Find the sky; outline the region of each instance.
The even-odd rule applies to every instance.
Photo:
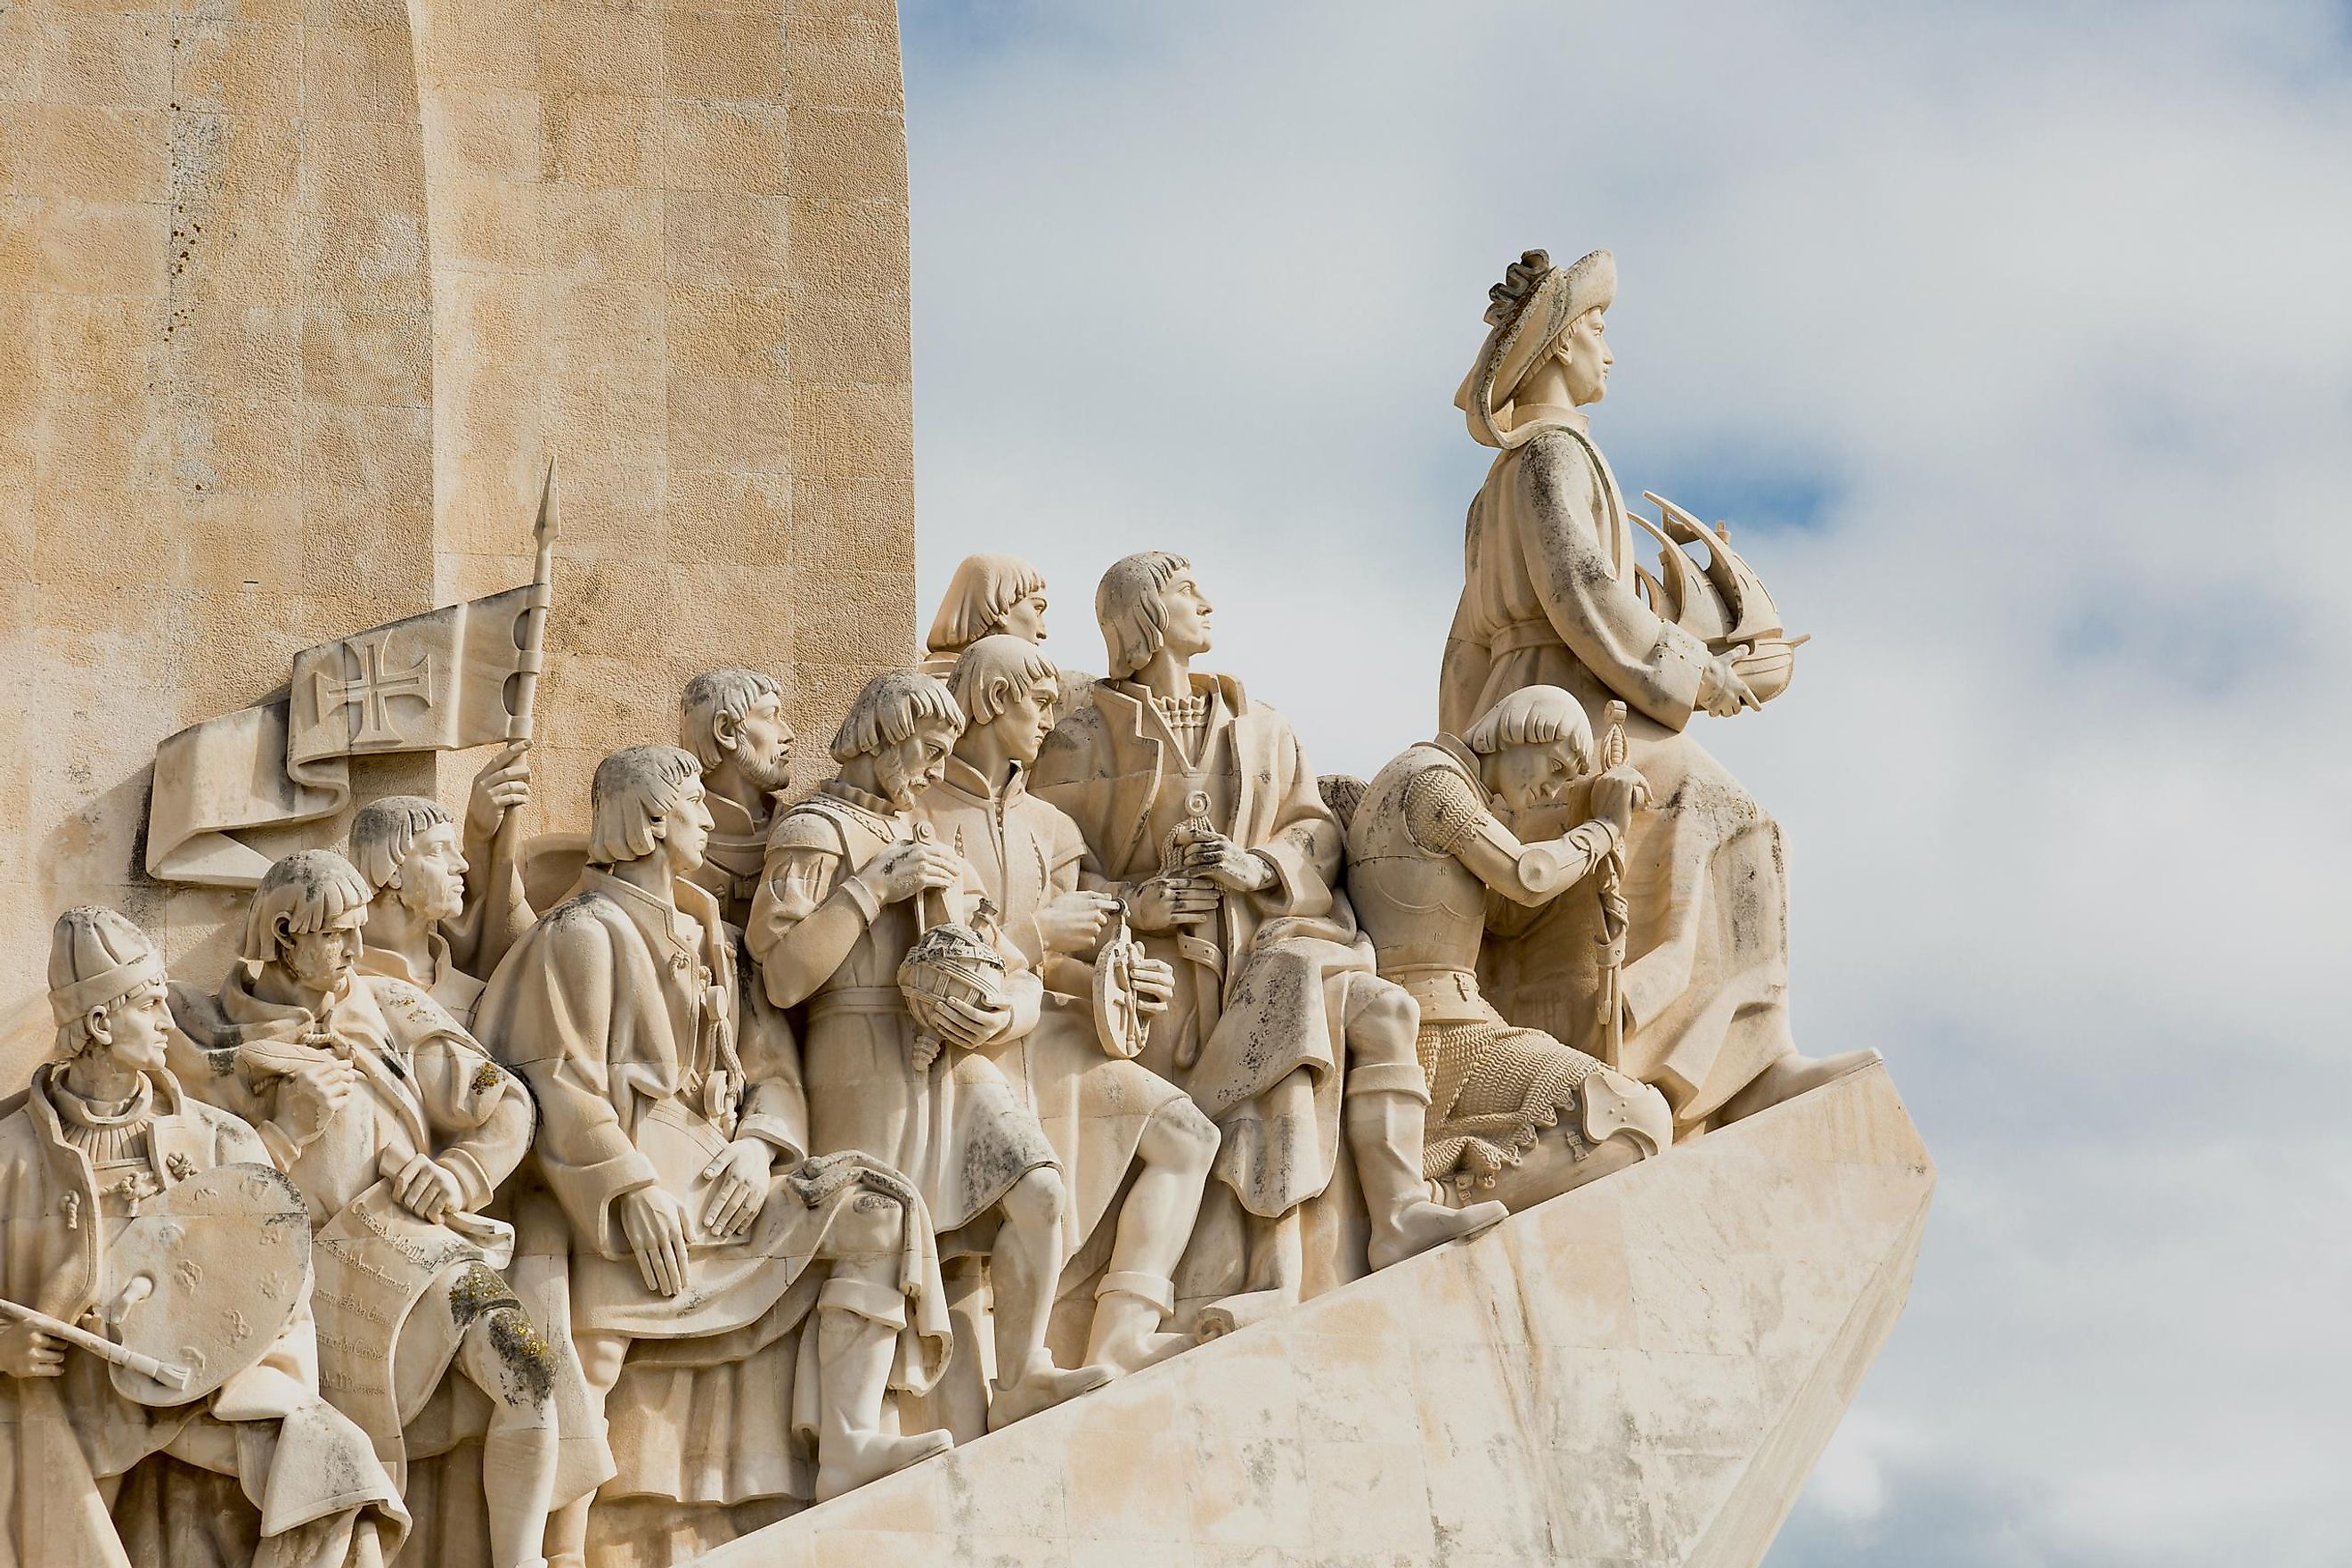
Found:
[[[1215,663],[1291,717],[1319,770],[1366,773],[1433,728],[1437,663],[1460,581],[1462,513],[1487,466],[1450,401],[1482,339],[1486,290],[1522,248],[1616,253],[1615,373],[1591,427],[1623,483],[1723,520],[1809,647],[1769,710],[1694,728],[1784,825],[1791,854],[1795,1016],[1801,1049],[1880,1048],[1938,1164],[1941,1184],[1907,1311],[1769,1557],[1771,1568],[2352,1564],[2351,1044],[2336,984],[2352,962],[2352,668],[2338,635],[2352,603],[2352,11],[2340,4],[1454,4],[902,0],[914,232],[919,561],[925,615],[966,551],[1021,552],[1046,573],[1063,660],[1099,669],[1090,595],[1105,564],[1143,547],[1188,553],[1220,613]]]

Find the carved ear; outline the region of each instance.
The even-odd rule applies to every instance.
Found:
[[[713,715],[712,733],[714,743],[723,752],[736,750],[740,742],[740,721],[727,713],[719,712]]]
[[[112,1035],[107,1004],[91,1006],[84,1016],[84,1026],[91,1044],[104,1046],[112,1044]]]

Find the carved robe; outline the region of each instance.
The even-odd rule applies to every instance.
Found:
[[[1358,989],[1376,984],[1370,951],[1339,886],[1342,836],[1286,720],[1249,698],[1231,677],[1192,675],[1201,716],[1197,746],[1188,749],[1143,689],[1129,682],[1097,682],[1092,704],[1058,724],[1041,753],[1031,788],[1076,821],[1088,849],[1083,880],[1126,899],[1160,871],[1164,844],[1188,816],[1186,798],[1196,790],[1209,796],[1209,824],[1274,866],[1276,880],[1261,892],[1225,896],[1218,918],[1199,929],[1217,942],[1225,960],[1222,984],[1181,953],[1173,932],[1145,935],[1146,951],[1176,969],[1176,1002],[1155,1019],[1141,1064],[1184,1088],[1223,1135],[1213,1173],[1252,1215],[1273,1219],[1323,1192],[1332,1178],[1340,1134],[1345,1032]],[[1380,1063],[1366,1087],[1423,1094],[1409,1040],[1397,1043],[1400,1063]]]
[[[199,1079],[206,1098],[255,1121],[276,1163],[303,1193],[313,1221],[321,1382],[329,1398],[365,1429],[394,1474],[482,1432],[488,1410],[478,1391],[448,1377],[468,1315],[517,1299],[490,1261],[501,1240],[458,1220],[424,1221],[396,1204],[384,1179],[422,1152],[459,1178],[456,1213],[478,1215],[529,1149],[534,1118],[529,1094],[436,1001],[398,979],[353,974],[322,1015],[262,998],[239,962],[215,999],[175,988],[174,1012],[205,1051]],[[358,1084],[335,1117],[310,1142],[297,1143],[276,1118],[283,1066],[319,1052],[343,1058],[359,1072]],[[595,1478],[573,1463],[558,1480],[558,1504],[583,1492]],[[575,1363],[518,1367],[524,1381],[577,1379]],[[570,1388],[558,1405],[580,1403]]]
[[[1636,593],[1632,531],[1613,477],[1578,416],[1554,416],[1523,446],[1499,453],[1467,514],[1465,584],[1442,669],[1440,728],[1457,735],[1497,700],[1529,684],[1554,684],[1579,697],[1599,735],[1607,701],[1627,702],[1629,759],[1649,781],[1654,799],[1633,817],[1623,886],[1631,918],[1622,992],[1630,1016],[1620,1068],[1664,1092],[1681,1126],[1696,1126],[1772,1061],[1793,1049],[1786,1010],[1788,952],[1784,850],[1779,826],[1685,729],[1696,704],[1708,652],[1698,638],[1654,615]],[[1586,900],[1555,901],[1517,933],[1489,943],[1486,991],[1507,1019],[1593,1049],[1598,917]],[[1517,825],[1523,838],[1552,830],[1544,825]]]
[[[860,1157],[813,1162],[798,1048],[779,1013],[739,1014],[732,941],[709,894],[687,882],[673,887],[675,908],[593,866],[574,896],[546,914],[507,956],[479,1009],[485,1036],[534,1089],[542,1115],[534,1163],[570,1227],[569,1321],[575,1329],[628,1338],[628,1361],[603,1408],[618,1471],[601,1494],[717,1505],[813,1495],[814,1337],[798,1332],[825,1277],[818,1258],[835,1218],[864,1192],[882,1191],[908,1207],[908,1240],[898,1284],[905,1309],[891,1386],[925,1393],[945,1363],[950,1335],[930,1231],[917,1195],[891,1172]],[[622,1195],[660,1183],[688,1201],[691,1285],[668,1299],[646,1289],[614,1205]],[[730,1241],[702,1236],[700,1170],[734,1137],[761,1137],[778,1151],[769,1194],[749,1231]]]
[[[771,1001],[797,1001],[781,981],[794,955],[841,932],[852,932],[845,956],[807,998],[806,1062],[812,1143],[821,1151],[860,1149],[898,1170],[921,1191],[934,1226],[944,1235],[984,1215],[1028,1171],[1058,1163],[1035,1113],[989,1052],[947,1047],[926,1068],[916,1069],[910,1055],[916,1029],[897,984],[898,967],[919,936],[915,900],[878,906],[851,875],[889,847],[915,837],[915,818],[835,780],[776,819],[746,942],[766,972]],[[950,917],[966,920],[981,891],[968,870],[966,886],[948,890]]]
[[[717,898],[724,921],[740,930],[748,923],[751,903],[760,883],[769,835],[772,825],[772,799],[768,803],[770,808],[755,817],[732,800],[715,793],[707,793],[703,802],[714,819],[702,863],[688,875],[692,881]]]
[[[1084,959],[1047,952],[1037,922],[1038,912],[1055,899],[1077,889],[1085,846],[1076,824],[1059,809],[1030,795],[1021,772],[999,790],[961,757],[950,757],[944,778],[919,796],[915,815],[968,861],[1001,916],[1003,931],[1047,988],[1037,1027],[995,1058],[1008,1077],[1025,1094],[1059,1160],[1071,1199],[1064,1221],[1069,1258],[1076,1261],[1082,1245],[1111,1210],[1152,1116],[1186,1096],[1181,1089],[1134,1061],[1110,1057],[1102,1047],[1094,1016],[1091,969]]]
[[[470,1029],[484,982],[457,967],[447,938],[437,930],[426,933],[430,963],[420,973],[393,949],[364,945],[354,966],[363,974],[404,982],[425,992],[460,1024]]]
[[[312,1318],[305,1307],[262,1359],[203,1400],[182,1407],[150,1407],[121,1397],[97,1357],[69,1350],[62,1377],[18,1380],[0,1375],[0,1568],[130,1568],[170,1561],[177,1568],[373,1568],[397,1552],[410,1520],[366,1436],[320,1395]],[[72,1323],[120,1289],[107,1272],[105,1237],[137,1201],[113,1190],[126,1170],[151,1193],[223,1164],[271,1163],[260,1139],[238,1118],[185,1097],[171,1073],[148,1074],[152,1115],[143,1127],[143,1148],[126,1159],[93,1156],[67,1134],[77,1110],[57,1063],[37,1068],[30,1089],[0,1105],[0,1295]]]

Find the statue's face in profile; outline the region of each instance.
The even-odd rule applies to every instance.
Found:
[[[280,963],[290,976],[306,990],[323,994],[336,990],[352,971],[362,944],[361,931],[368,913],[362,906],[350,910],[326,930],[299,933],[281,938]]]
[[[1045,591],[1040,590],[1024,596],[1006,611],[997,630],[1003,635],[1009,635],[1034,644],[1042,643],[1047,637],[1045,617],[1048,603]]]
[[[1160,592],[1165,618],[1161,629],[1165,646],[1180,658],[1188,659],[1208,651],[1213,645],[1211,619],[1214,609],[1198,585],[1194,574],[1188,570],[1176,574]]]
[[[910,809],[919,792],[941,778],[960,731],[934,721],[925,720],[904,740],[876,753],[874,770],[878,792],[898,810]]]
[[[761,695],[730,733],[720,738],[733,741],[733,754],[744,777],[761,790],[777,791],[788,786],[793,732],[782,716],[779,700],[774,695]]]
[[[1034,763],[1055,723],[1055,710],[1058,698],[1058,683],[1049,678],[1026,684],[1008,695],[994,721],[1009,754],[1025,766]]]
[[[714,820],[706,803],[706,793],[698,779],[690,779],[680,784],[677,803],[661,816],[656,831],[673,873],[689,873],[703,864]]]
[[[428,920],[452,920],[463,911],[465,892],[463,878],[469,865],[459,845],[459,828],[453,823],[436,824],[420,834],[398,868],[399,898],[405,908]]]
[[[156,1070],[164,1067],[171,1019],[163,983],[155,982],[103,1009],[104,1048],[119,1067],[136,1070]]]
[[[1526,743],[1508,746],[1496,758],[1491,775],[1494,790],[1515,812],[1559,803],[1571,785],[1587,771],[1575,740],[1565,738],[1547,743]]]
[[[1573,401],[1579,406],[1596,403],[1605,396],[1610,368],[1614,357],[1605,341],[1603,315],[1598,310],[1586,312],[1566,330],[1554,352]]]

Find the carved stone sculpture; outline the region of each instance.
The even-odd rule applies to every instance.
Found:
[[[691,879],[719,899],[724,919],[740,930],[748,922],[751,901],[759,883],[768,837],[780,794],[789,787],[793,731],[783,717],[779,688],[772,677],[749,670],[720,668],[697,676],[685,686],[680,701],[678,746],[695,755],[701,768],[704,803],[714,819],[702,863],[690,873]]]
[[[1023,963],[1038,973],[1046,989],[1037,1025],[1005,1060],[1007,1077],[1024,1089],[1058,1156],[1070,1196],[1064,1233],[1074,1265],[1087,1262],[1087,1244],[1107,1221],[1116,1225],[1098,1283],[1085,1361],[1131,1372],[1190,1345],[1191,1335],[1161,1331],[1176,1306],[1173,1275],[1190,1237],[1220,1135],[1183,1090],[1135,1060],[1116,1026],[1108,1039],[1097,1018],[1096,995],[1118,976],[1097,976],[1091,958],[1121,921],[1117,899],[1079,886],[1085,842],[1067,815],[1028,792],[1026,779],[1060,705],[1060,672],[1035,645],[1011,635],[986,636],[963,650],[950,689],[969,721],[940,778],[919,798],[916,816],[974,869]],[[1144,956],[1130,975],[1145,1017],[1164,1010],[1174,988],[1168,965]]]
[[[476,776],[463,833],[436,801],[415,796],[381,796],[353,814],[349,859],[374,889],[357,963],[360,973],[405,981],[425,991],[462,1023],[470,1026],[483,984],[509,944],[532,921],[520,874],[517,834],[503,829],[509,814],[528,802],[530,784],[529,742],[517,741],[505,745]]]
[[[1457,396],[1474,438],[1498,453],[1467,515],[1464,585],[1441,676],[1440,729],[1457,735],[1511,691],[1539,683],[1570,690],[1595,720],[1609,700],[1626,702],[1631,760],[1649,783],[1653,803],[1635,813],[1626,846],[1630,932],[1622,985],[1622,1069],[1663,1090],[1685,1131],[1748,1114],[1875,1059],[1864,1051],[1814,1061],[1797,1056],[1788,1025],[1786,899],[1779,826],[1684,729],[1696,710],[1726,717],[1762,706],[1731,657],[1643,600],[1623,500],[1580,409],[1603,396],[1612,356],[1602,333],[1617,282],[1613,258],[1604,250],[1561,268],[1529,251],[1490,293],[1489,333]],[[1597,916],[1586,900],[1561,900],[1490,954],[1491,994],[1505,1017],[1592,1051]]]
[[[1592,737],[1581,709],[1565,690],[1522,687],[1480,717],[1465,738],[1444,734],[1404,752],[1372,778],[1348,825],[1349,893],[1378,954],[1379,973],[1409,990],[1420,1005],[1420,1056],[1433,1095],[1423,1170],[1430,1179],[1522,1209],[1655,1152],[1672,1142],[1672,1113],[1660,1093],[1538,1030],[1510,1026],[1480,994],[1476,970],[1490,895],[1534,909],[1576,891],[1590,898],[1645,787],[1629,766],[1593,781],[1594,816],[1554,840],[1523,845],[1498,818],[1494,806],[1518,813],[1558,802],[1592,767]]]
[[[1062,721],[1041,752],[1033,789],[1076,821],[1087,846],[1086,883],[1121,899],[1151,954],[1174,968],[1179,984],[1139,1060],[1184,1088],[1223,1131],[1214,1174],[1245,1215],[1245,1254],[1222,1271],[1223,1285],[1244,1296],[1202,1316],[1212,1333],[1298,1300],[1305,1271],[1300,1208],[1330,1183],[1343,1121],[1370,1211],[1372,1266],[1381,1267],[1501,1219],[1505,1210],[1492,1203],[1456,1212],[1430,1202],[1421,1172],[1427,1090],[1415,1053],[1416,1012],[1410,995],[1378,977],[1340,885],[1341,836],[1288,723],[1227,677],[1192,674],[1191,661],[1210,649],[1212,608],[1183,557],[1150,552],[1114,563],[1096,595],[1112,675],[1096,685],[1091,706]]]
[[[249,906],[240,953],[215,997],[179,987],[173,1008],[201,1052],[185,1075],[210,1101],[254,1121],[273,1159],[304,1194],[314,1229],[321,1384],[330,1399],[365,1429],[394,1477],[448,1448],[407,1443],[408,1427],[455,1437],[472,1425],[450,1407],[463,1402],[450,1370],[479,1394],[482,1488],[488,1502],[491,1568],[537,1564],[550,1511],[593,1484],[593,1476],[560,1474],[556,1380],[565,1371],[500,1272],[512,1256],[512,1231],[481,1212],[530,1147],[533,1110],[522,1085],[497,1065],[444,1008],[409,982],[360,974],[355,966],[374,889],[333,851],[302,850],[271,865]]]
[[[988,1263],[993,1280],[995,1373],[986,1419],[995,1428],[1108,1381],[1110,1367],[1058,1368],[1045,1347],[1048,1319],[1064,1264],[1069,1194],[1053,1146],[1026,1099],[1007,1079],[992,1052],[1034,1028],[1044,992],[1034,973],[1010,974],[1003,1000],[989,1007],[954,1001],[931,1022],[952,1037],[949,1048],[919,1063],[918,1032],[897,982],[900,964],[925,928],[949,921],[966,925],[982,893],[976,874],[912,815],[918,792],[941,776],[965,719],[944,686],[931,677],[906,669],[874,677],[859,693],[831,746],[841,774],[777,819],[746,938],[777,1007],[807,1005],[806,1066],[814,1147],[865,1150],[890,1162],[920,1189],[951,1256],[980,1245],[949,1234],[982,1221],[996,1226]]]
[[[579,893],[545,915],[502,962],[478,1008],[484,1034],[535,1091],[541,1113],[535,1163],[570,1229],[569,1321],[596,1414],[607,1423],[617,1471],[601,1500],[657,1499],[706,1510],[824,1498],[946,1448],[944,1434],[890,1435],[884,1422],[887,1389],[928,1390],[947,1354],[949,1337],[929,1219],[920,1196],[879,1162],[850,1152],[814,1159],[796,1043],[782,1027],[753,1027],[739,1014],[732,944],[714,897],[690,880],[711,827],[696,757],[671,746],[637,746],[607,756],[593,775],[588,864]],[[551,1561],[578,1562],[588,1540],[585,1499],[550,1530]]]
[[[984,637],[1003,635],[1042,646],[1046,641],[1047,583],[1037,568],[1017,556],[984,552],[965,557],[958,565],[939,606],[927,639],[922,670],[944,680],[950,677],[961,653]],[[1064,717],[1087,701],[1093,680],[1091,675],[1067,668],[1060,671],[1056,719]]]
[[[37,1068],[30,1088],[0,1106],[0,1562],[73,1568],[122,1568],[167,1562],[196,1568],[372,1568],[397,1552],[410,1521],[367,1436],[320,1395],[306,1219],[253,1129],[236,1116],[189,1098],[165,1063],[172,1022],[161,955],[131,922],[109,909],[75,908],[57,921],[47,976],[59,1058]],[[161,1308],[168,1297],[177,1325],[165,1325],[180,1377],[159,1384],[122,1367],[113,1341],[128,1321]],[[222,1226],[183,1216],[156,1230],[180,1196],[211,1185],[232,1203],[244,1188],[279,1221]]]

